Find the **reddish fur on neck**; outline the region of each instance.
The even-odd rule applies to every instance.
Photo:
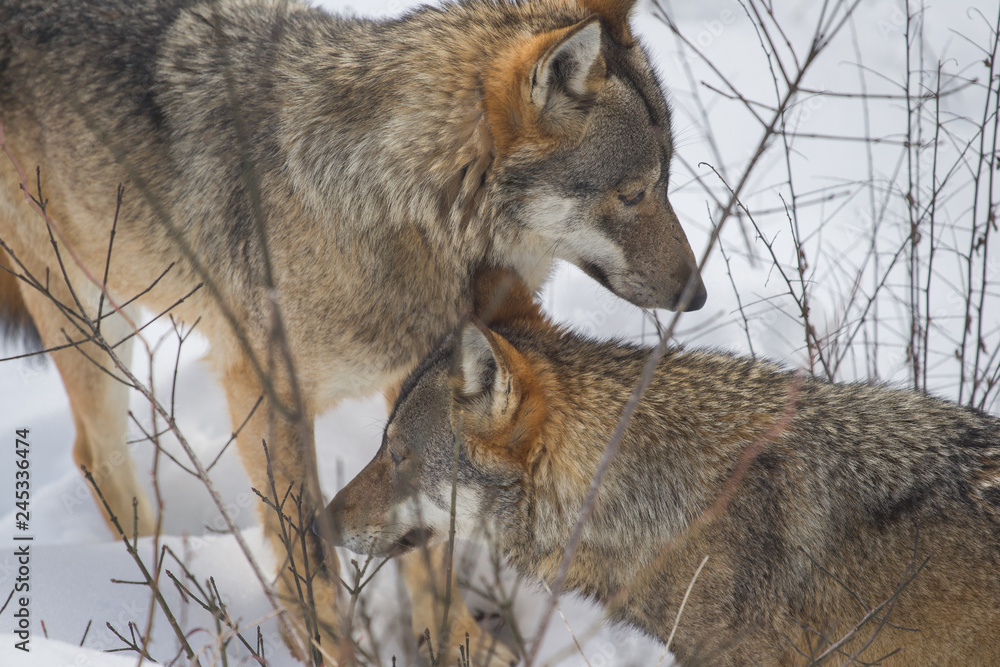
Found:
[[[514,270],[491,267],[483,267],[475,274],[473,289],[473,312],[486,326],[502,326],[521,322],[537,325],[549,323],[536,302],[531,292]]]

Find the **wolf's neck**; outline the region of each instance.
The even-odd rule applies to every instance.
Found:
[[[482,255],[489,252],[495,213],[488,204],[486,194],[493,168],[493,141],[482,107],[481,78],[494,42],[480,36],[481,27],[458,28],[449,11],[423,10],[399,21],[360,23],[350,27],[334,19],[311,35],[288,31],[286,49],[291,53],[286,70],[275,77],[286,101],[283,111],[290,170],[300,171],[311,190],[300,195],[317,216],[329,216],[339,238],[391,235],[402,226],[418,225],[433,243]],[[330,201],[339,202],[335,217],[328,209]]]
[[[576,338],[566,338],[557,343],[567,349],[547,351],[548,369],[539,375],[545,377],[547,415],[544,430],[535,445],[536,451],[516,513],[525,530],[509,531],[501,542],[513,564],[524,573],[551,582],[555,579],[593,480],[602,463],[606,448],[635,382],[611,383],[600,367],[594,369],[589,349]],[[677,521],[676,517],[641,516],[628,504],[629,488],[641,488],[649,482],[635,473],[643,467],[644,442],[631,430],[626,433],[619,450],[604,471],[603,481],[590,511],[590,518],[585,522],[565,587],[603,598],[630,577],[638,556],[630,545],[661,538]],[[643,353],[639,352],[619,360],[618,374],[640,378]]]
[[[576,557],[566,585],[598,597],[612,594],[640,575],[717,498],[731,470],[729,466],[719,465],[717,474],[705,475],[703,458],[709,448],[713,457],[735,461],[746,436],[728,413],[707,411],[695,370],[712,373],[713,358],[669,351],[631,418],[615,454],[606,468],[588,520],[584,524]],[[539,341],[535,346],[547,346],[544,355],[559,382],[547,404],[546,430],[537,446],[540,456],[532,469],[519,510],[526,530],[507,541],[510,557],[522,570],[551,581],[555,576],[580,515],[583,504],[632,393],[640,379],[650,350],[566,337],[552,343]],[[531,346],[529,341],[517,341],[516,345]]]

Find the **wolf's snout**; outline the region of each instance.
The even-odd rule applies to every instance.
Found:
[[[707,300],[707,293],[695,256],[684,232],[669,202],[663,202],[659,205],[651,201],[647,212],[639,217],[638,221],[621,240],[623,266],[608,266],[600,273],[590,269],[588,273],[608,286],[617,294],[638,306],[646,308],[660,308],[677,311],[693,311],[702,308]]]
[[[312,532],[325,541],[337,546],[343,546],[344,528],[343,519],[345,512],[349,510],[347,503],[341,494],[337,494],[324,510],[315,517],[312,523]]]
[[[674,311],[694,311],[703,307],[707,300],[707,291],[698,270],[690,270],[679,276],[674,275],[660,276],[658,280],[642,273],[636,272],[629,275],[622,286],[614,291],[634,304],[644,308],[661,308]]]
[[[693,270],[682,282],[683,286],[675,302],[670,308],[672,310],[680,310],[685,312],[698,310],[702,308],[707,300],[707,290],[700,274],[697,270]]]
[[[666,208],[666,235],[659,238],[660,242],[657,248],[657,255],[652,258],[647,257],[646,268],[659,266],[665,273],[661,283],[654,282],[660,294],[668,302],[657,305],[676,311],[694,311],[703,307],[707,300],[707,293],[696,258],[684,232],[669,202]]]

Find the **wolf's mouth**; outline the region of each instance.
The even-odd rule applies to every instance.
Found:
[[[393,544],[388,555],[394,557],[404,554],[416,548],[426,545],[433,535],[433,530],[426,528],[414,528],[403,535]]]

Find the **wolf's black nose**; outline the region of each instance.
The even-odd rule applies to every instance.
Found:
[[[707,300],[707,290],[699,276],[697,289],[689,299],[685,307],[685,311],[695,311],[701,309],[705,304]]]

